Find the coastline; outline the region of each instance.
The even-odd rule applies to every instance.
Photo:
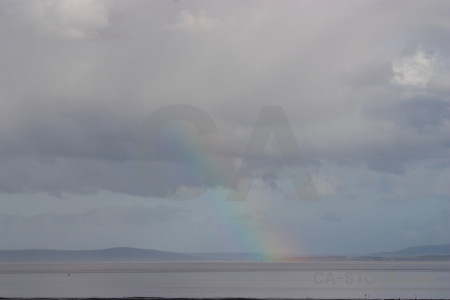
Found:
[[[369,300],[366,298],[301,298],[264,298],[242,297],[216,297],[218,298],[210,297],[205,298],[189,297],[179,297],[175,298],[169,297],[124,297],[110,298],[96,297],[78,298],[40,297],[35,298],[31,297],[0,297],[0,300],[182,300],[186,299],[193,300]],[[450,300],[450,298],[370,298],[370,300]]]

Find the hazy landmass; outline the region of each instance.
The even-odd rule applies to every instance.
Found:
[[[113,248],[97,250],[47,250],[37,249],[15,250],[0,250],[0,261],[3,262],[42,261],[74,261],[72,262],[81,261],[144,261],[148,260],[157,261],[164,261],[195,260],[199,258],[191,255],[179,253],[155,250],[147,249],[141,249],[126,247],[116,247],[118,248]]]
[[[345,256],[341,255],[317,256],[312,255],[306,256],[275,256],[268,260],[264,255],[256,253],[194,253],[189,254],[147,249],[140,249],[127,247],[123,247],[95,250],[50,250],[36,249],[14,250],[0,250],[0,262],[58,262],[65,261],[69,262],[86,261],[95,261],[99,262],[104,261],[265,261],[269,260],[282,261],[297,261],[320,260],[324,261],[349,260],[450,260],[450,245],[427,245],[423,246],[411,247],[389,252],[383,252],[370,255],[359,255]]]
[[[401,249],[397,251],[389,252],[383,252],[375,254],[375,256],[388,257],[402,257],[427,256],[431,257],[432,256],[450,256],[450,244],[445,244],[441,245],[427,245],[411,247]]]

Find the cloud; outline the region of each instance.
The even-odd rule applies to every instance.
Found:
[[[339,179],[329,175],[313,174],[312,179],[313,183],[319,195],[324,196],[332,195],[336,193],[340,183]]]
[[[425,95],[416,95],[418,96],[408,97],[399,101],[394,101],[390,103],[386,103],[382,106],[373,106],[370,112],[373,115],[388,120],[393,120],[402,127],[406,128],[410,128],[419,132],[423,132],[432,130],[437,133],[446,127],[446,123],[450,118],[450,101],[444,98],[436,97],[432,97]],[[447,130],[443,130],[443,133]]]
[[[108,11],[102,1],[96,0],[90,1],[86,0],[74,1],[46,0],[37,0],[24,4],[19,10],[19,17],[29,29],[42,37],[62,39],[91,39],[99,37],[101,33],[109,24]]]
[[[266,105],[278,105],[284,109],[303,155],[295,160],[310,166],[330,163],[367,167],[378,172],[402,173],[411,165],[448,159],[449,129],[448,100],[443,92],[450,45],[446,38],[449,28],[445,12],[450,8],[441,1],[438,8],[431,5],[422,10],[417,5],[365,3],[336,5],[336,10],[329,10],[314,2],[277,5],[273,2],[242,4],[225,4],[219,10],[207,2],[168,6],[155,2],[130,2],[121,6],[113,21],[105,1],[76,1],[47,1],[1,2],[0,30],[3,48],[0,62],[4,67],[0,73],[0,160],[3,164],[0,174],[0,191],[13,193],[44,191],[54,194],[69,193],[94,193],[105,190],[134,195],[166,196],[174,192],[185,193],[206,187],[227,186],[237,162],[243,159],[246,147],[261,108]],[[196,139],[197,131],[188,124],[174,124],[178,129],[164,131],[152,144],[165,145],[151,163],[142,158],[146,150],[145,119],[162,106],[176,103],[190,104],[206,112],[214,121],[219,131]],[[254,157],[253,171],[263,175],[263,182],[272,189],[279,189],[279,171],[292,164],[284,158],[270,160],[271,156]],[[18,24],[22,24],[22,31],[63,40],[16,38]],[[117,33],[116,39],[103,43],[81,41],[99,37],[106,30]],[[170,34],[164,26],[168,19],[175,21],[167,25],[170,29],[209,34],[189,35]],[[323,193],[338,193],[334,183],[317,183]],[[232,24],[236,27],[225,35],[216,32]],[[277,141],[269,141],[268,150],[278,149]],[[272,163],[270,171],[263,168],[269,159]]]
[[[142,226],[149,226],[156,223],[165,222],[169,222],[174,219],[179,219],[184,213],[183,209],[171,208],[163,206],[148,207],[141,205],[136,205],[128,207],[111,206],[100,208],[94,208],[84,212],[74,213],[62,213],[58,214],[52,213],[44,213],[27,216],[8,214],[2,214],[0,218],[0,223],[3,229],[10,229],[16,227],[38,227],[42,228],[51,227],[67,227],[83,225],[84,226],[98,225],[103,226],[115,226],[120,225],[141,227]]]
[[[435,64],[437,59],[435,55],[429,54],[422,50],[417,49],[415,53],[411,56],[403,57],[393,61],[392,65],[392,69],[394,73],[394,77],[392,79],[392,83],[399,85],[409,87],[426,88],[433,74]]]
[[[187,10],[183,10],[178,14],[174,23],[166,25],[168,29],[175,30],[186,31],[194,33],[202,33],[211,32],[225,27],[231,24],[229,21],[225,21],[218,18],[214,18],[209,16],[205,10],[202,10],[196,15]]]

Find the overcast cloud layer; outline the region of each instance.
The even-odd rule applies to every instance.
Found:
[[[218,220],[211,217],[215,202],[233,207],[235,213],[224,217],[226,222],[238,218],[263,231],[283,232],[296,245],[288,251],[316,253],[373,252],[417,244],[449,243],[450,153],[450,3],[445,1],[101,1],[3,0],[0,4],[0,248],[98,248],[123,245],[177,251],[254,251],[243,245],[231,245],[221,241],[215,230]],[[271,139],[265,153],[245,150],[263,106],[280,106],[284,111],[303,155],[278,158],[277,139]],[[173,104],[185,104],[208,117],[216,129],[202,136],[187,122],[176,122],[151,135],[161,108]],[[312,202],[298,201],[282,174],[287,170],[303,170],[306,166],[320,201]],[[238,165],[243,162],[250,172],[258,175],[246,202],[230,204],[223,195],[229,192]]]

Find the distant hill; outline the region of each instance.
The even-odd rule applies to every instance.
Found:
[[[78,262],[95,261],[99,262],[106,261],[206,261],[261,261],[264,256],[256,253],[193,253],[189,254],[172,252],[155,250],[124,247],[111,248],[98,250],[51,250],[37,249],[15,250],[0,250],[0,262]]]
[[[373,254],[373,256],[382,257],[420,257],[429,256],[427,257],[434,256],[450,256],[450,244],[444,244],[440,245],[429,245],[410,247],[401,249],[397,251],[389,252],[384,252]]]
[[[129,262],[136,261],[265,261],[264,256],[257,253],[201,253],[191,254],[145,249],[141,249],[126,247],[119,247],[97,250],[46,250],[38,249],[16,250],[0,250],[0,262],[90,262],[125,261]],[[430,245],[411,247],[405,248],[397,251],[376,253],[370,255],[340,256],[288,256],[284,258],[274,260],[298,261],[315,260],[332,261],[341,260],[450,260],[450,244],[443,245]]]
[[[39,261],[51,262],[62,261],[147,261],[160,261],[199,260],[199,258],[191,255],[186,254],[163,251],[122,247],[113,248],[98,250],[39,250],[35,249],[25,250],[0,250],[0,262],[16,262]]]

